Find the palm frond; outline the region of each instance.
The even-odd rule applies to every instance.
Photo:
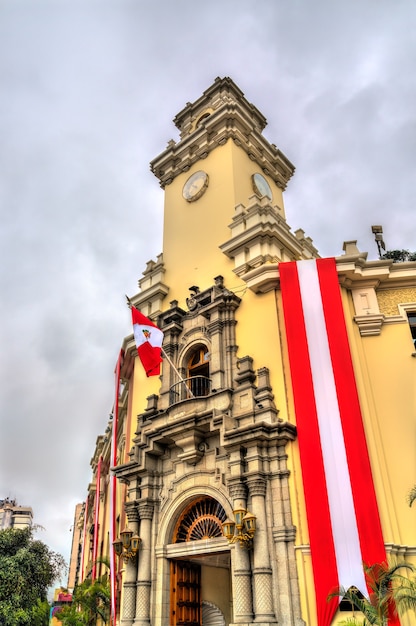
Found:
[[[405,579],[402,585],[395,590],[394,598],[397,604],[400,608],[402,613],[411,610],[416,612],[416,581],[414,580]]]
[[[357,621],[359,620],[355,617],[348,617],[343,620],[342,621],[337,623],[338,625],[339,626],[365,626],[365,622],[361,621],[363,620]]]
[[[414,486],[413,486],[408,495],[408,503],[410,507],[411,507],[413,503],[416,499],[416,485]]]
[[[416,580],[406,577],[401,571],[414,573],[416,569],[412,564],[405,562],[398,562],[390,565],[386,562],[369,565],[363,564],[363,568],[369,592],[368,598],[363,597],[358,590],[352,587],[348,589],[341,587],[329,594],[328,599],[337,596],[341,596],[350,602],[359,611],[363,614],[364,622],[358,622],[356,618],[348,618],[342,622],[343,626],[360,624],[364,626],[385,626],[392,615],[402,614],[409,610],[416,612]]]
[[[368,624],[376,625],[379,618],[377,607],[372,604],[367,598],[361,596],[358,590],[352,587],[347,589],[340,587],[339,590],[331,593],[328,598],[339,596],[349,601],[354,606],[356,610],[360,611],[363,615]],[[355,624],[361,622],[351,622]]]

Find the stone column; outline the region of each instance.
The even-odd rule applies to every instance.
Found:
[[[296,529],[293,524],[290,502],[289,483],[288,485],[289,472],[287,465],[286,441],[284,440],[273,449],[273,455],[271,477],[271,497],[273,509],[273,537],[275,545],[277,560],[277,581],[278,617],[280,626],[292,626],[305,623],[301,619],[300,591],[298,582],[295,549]]]
[[[255,622],[271,624],[277,623],[273,606],[272,573],[267,536],[267,525],[265,501],[266,489],[266,480],[260,476],[246,478],[252,503],[252,508],[251,512],[257,517],[256,528],[257,528],[253,543],[254,544],[253,555],[253,586]]]
[[[132,626],[136,610],[136,589],[137,567],[137,556],[136,558],[128,560],[125,565],[125,573],[123,585],[123,598],[121,616],[121,626]],[[132,530],[134,535],[138,535],[138,530],[139,516],[136,505],[136,502],[125,502],[125,510],[128,522],[128,527]]]
[[[252,622],[253,618],[253,609],[251,580],[250,557],[249,551],[237,542],[234,549],[231,553],[232,557],[232,581],[233,611],[234,615],[233,624],[246,624]],[[229,489],[233,502],[233,509],[247,508],[246,487],[240,481],[229,484]]]
[[[145,501],[138,504],[140,520],[140,532],[141,542],[139,552],[139,564],[137,578],[136,613],[134,622],[134,626],[150,626],[150,604],[151,582],[151,531],[154,506],[150,503]]]

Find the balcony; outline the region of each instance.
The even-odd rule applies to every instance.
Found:
[[[197,375],[182,380],[170,387],[169,396],[170,405],[172,405],[187,399],[199,398],[208,396],[211,392],[211,379],[204,376]]]

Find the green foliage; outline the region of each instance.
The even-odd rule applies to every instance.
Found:
[[[339,626],[387,626],[391,613],[400,615],[408,611],[416,611],[416,583],[414,579],[409,579],[398,570],[407,570],[414,573],[415,569],[410,563],[402,562],[391,566],[386,563],[376,564],[369,566],[364,565],[364,571],[369,590],[368,598],[362,597],[356,589],[352,588],[347,590],[341,587],[329,595],[329,599],[335,596],[340,596],[350,601],[355,608],[362,613],[363,618],[351,617],[339,622]]]
[[[5,626],[46,626],[49,622],[49,605],[47,601],[47,590],[65,570],[65,563],[62,556],[50,550],[43,542],[33,539],[33,528],[17,529],[11,529],[0,530],[0,625]]]
[[[95,626],[100,618],[102,624],[107,624],[110,616],[111,599],[110,582],[107,574],[106,574],[92,581],[89,577],[76,587],[74,591],[72,604],[63,608],[57,616],[64,626]],[[107,559],[100,559],[105,565],[109,566]]]
[[[412,261],[416,260],[416,252],[411,252],[408,250],[402,249],[404,250],[395,250],[387,251],[379,258],[384,259],[391,259],[395,262],[399,262]]]

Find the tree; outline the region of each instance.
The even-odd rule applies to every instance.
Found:
[[[107,624],[110,616],[111,594],[109,577],[106,573],[93,581],[91,578],[87,578],[75,588],[71,605],[62,608],[57,616],[64,626],[95,626],[99,618],[103,624]],[[109,568],[108,559],[98,559]]]
[[[369,566],[364,565],[364,571],[369,591],[368,598],[362,596],[357,589],[351,588],[347,590],[341,587],[329,595],[329,599],[335,596],[340,596],[350,601],[355,608],[363,614],[363,618],[352,617],[340,622],[340,626],[351,626],[355,625],[366,626],[387,626],[389,618],[393,615],[401,615],[409,610],[416,611],[416,583],[414,579],[409,579],[399,571],[403,569],[414,572],[415,568],[410,563],[402,562],[391,566],[386,563],[376,564]]]
[[[49,605],[47,601],[47,590],[59,577],[66,569],[65,561],[61,555],[50,550],[43,542],[33,539],[34,528],[27,528],[21,529],[8,528],[0,531],[0,625],[5,626],[46,626],[49,622]]]
[[[416,260],[416,252],[411,252],[408,250],[402,249],[404,250],[395,250],[387,251],[379,258],[384,259],[391,259],[395,262],[399,262],[412,261]]]

